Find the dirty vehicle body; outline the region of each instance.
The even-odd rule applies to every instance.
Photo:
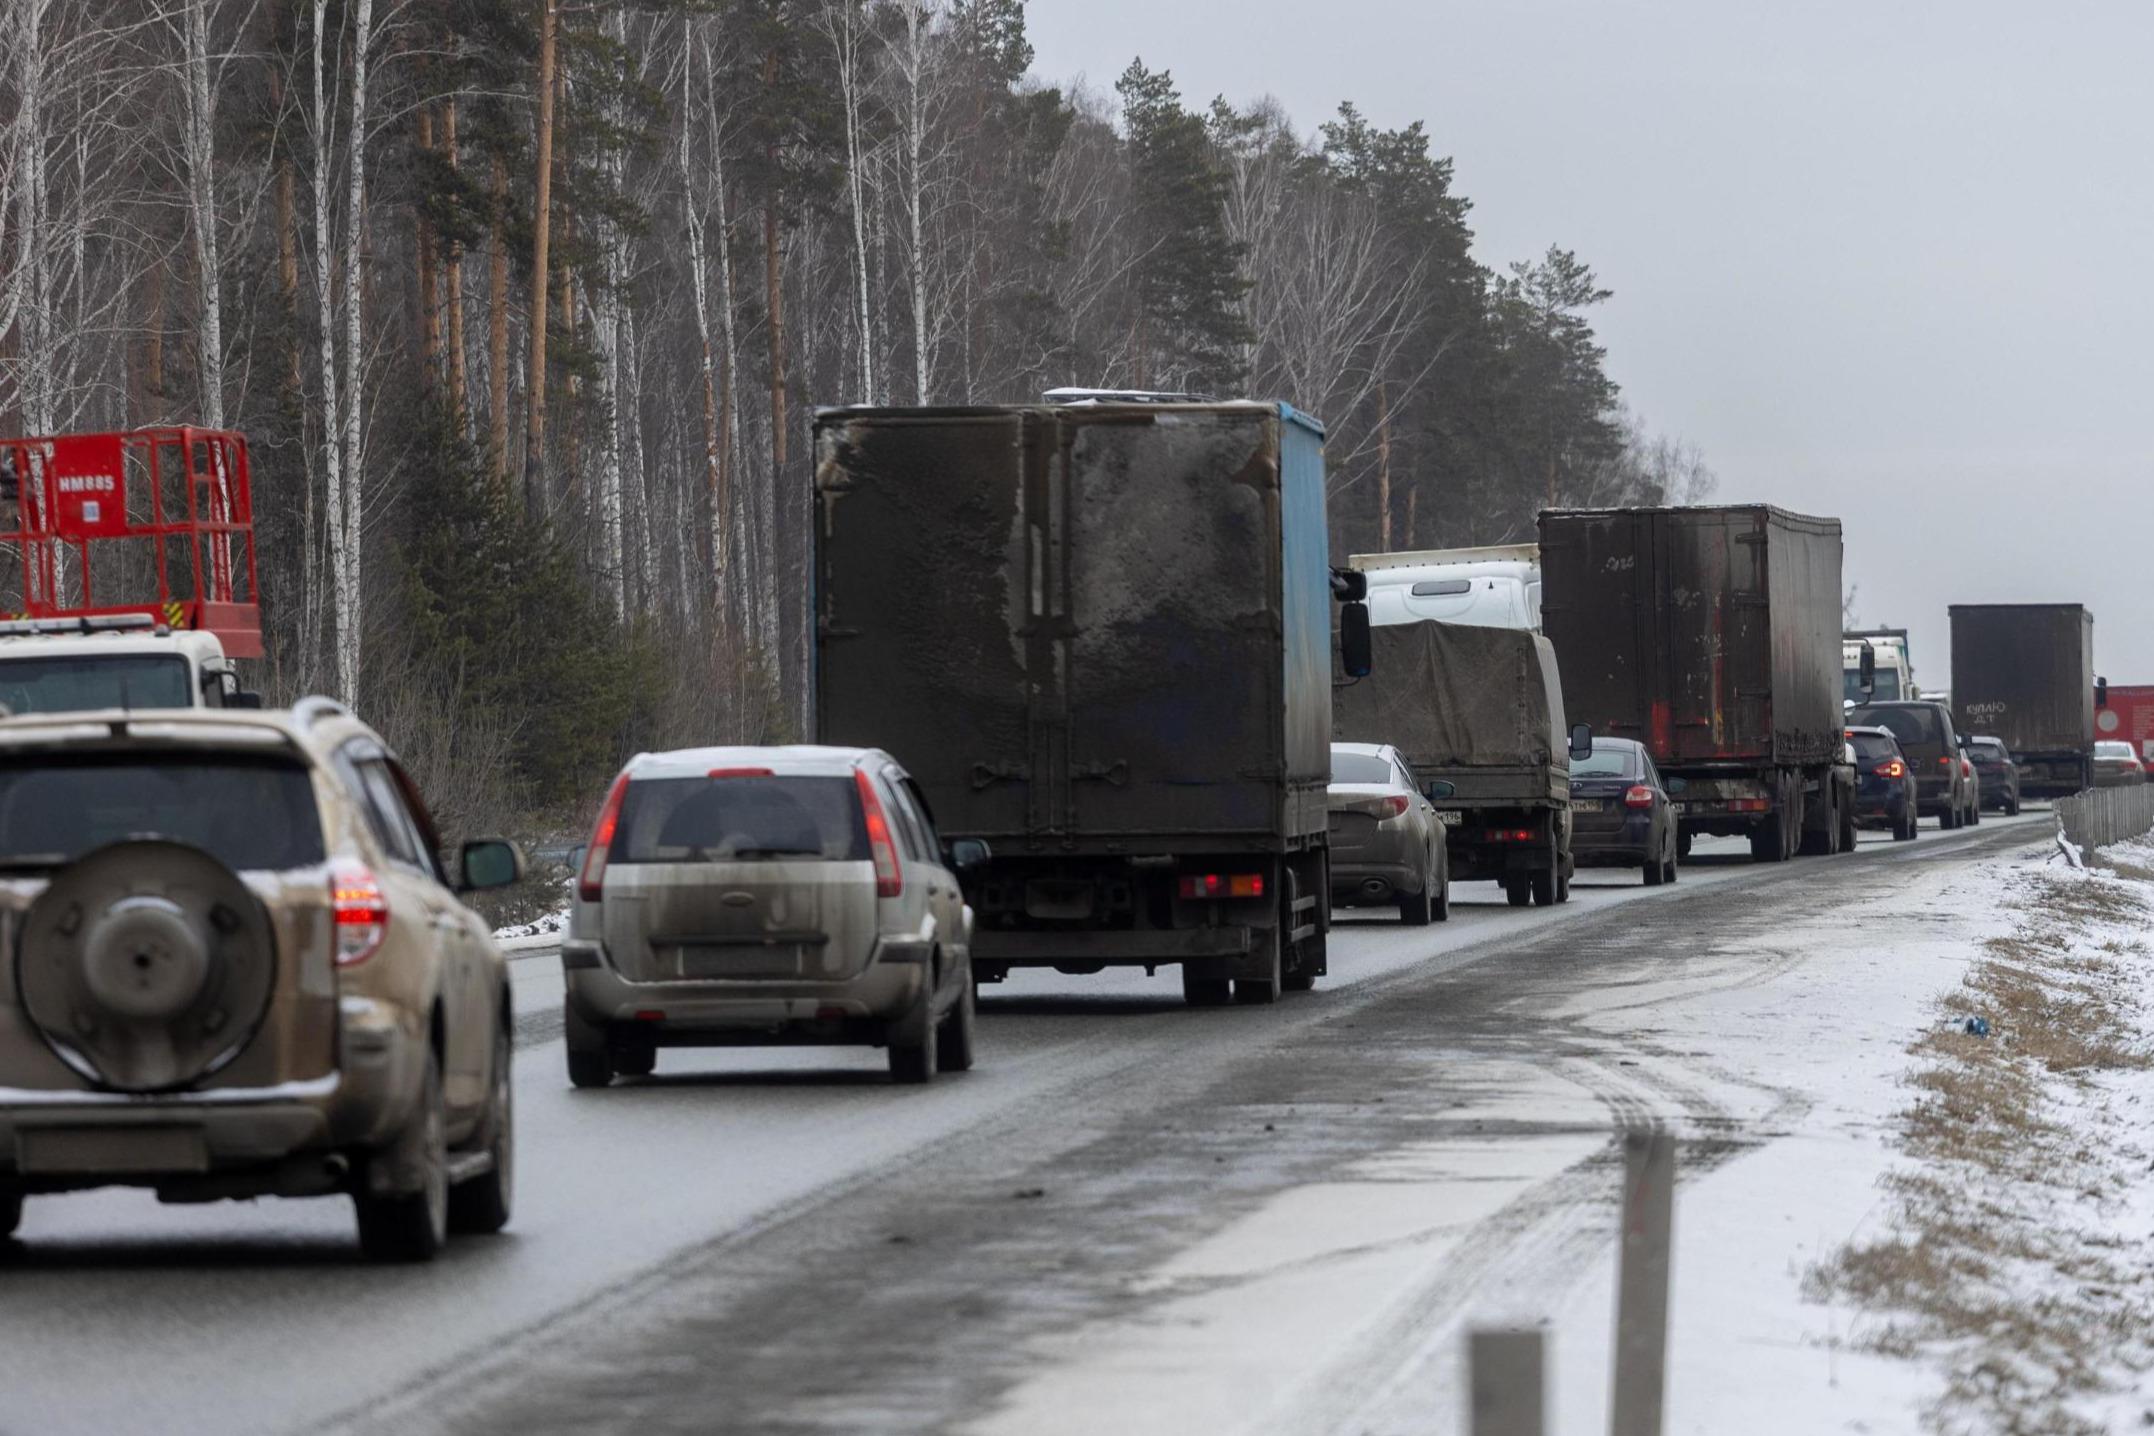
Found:
[[[1594,737],[1590,756],[1571,764],[1572,845],[1579,867],[1638,867],[1647,887],[1675,881],[1678,877],[1679,838],[1673,802],[1643,745],[1629,739]]]
[[[1332,611],[1321,426],[1284,404],[1108,401],[970,409],[833,409],[816,417],[816,722],[823,742],[883,746],[917,778],[949,838],[984,841],[991,854],[965,878],[976,917],[973,964],[982,982],[1027,965],[1083,975],[1113,966],[1179,966],[1191,1002],[1272,1001],[1282,988],[1309,988],[1325,970]]]
[[[1860,827],[1888,829],[1898,841],[1911,841],[1917,838],[1920,812],[1919,787],[1915,771],[1890,729],[1877,726],[1858,726],[1847,729],[1848,742],[1854,751],[1857,776],[1856,818]]]
[[[640,755],[615,779],[580,867],[569,935],[563,944],[566,1050],[569,1077],[578,1087],[603,1087],[617,1075],[649,1075],[661,1047],[857,1044],[887,1047],[894,1077],[918,1083],[973,1063],[974,998],[969,957],[970,917],[924,799],[903,769],[880,751],[797,746],[713,748]]]
[[[1844,757],[1840,624],[1842,559],[1841,524],[1761,506],[1544,512],[1540,518],[1545,628],[1561,661],[1568,712],[1593,730],[1642,742],[1676,798],[1683,842],[1702,834],[1748,837],[1755,860],[1780,862],[1799,850],[1826,854],[1852,845],[1854,776]]]
[[[1402,922],[1415,926],[1449,919],[1448,864],[1445,825],[1398,750],[1388,745],[1337,743],[1332,745],[1332,780],[1328,791],[1330,820],[1331,895],[1334,906],[1397,906]]]
[[[2022,795],[2029,797],[2066,797],[2092,784],[2096,719],[2092,614],[2078,604],[2016,604],[2012,605],[1954,605],[1950,608],[1953,676],[1951,701],[1960,723],[2001,739],[2018,760]]]
[[[467,842],[453,870],[440,863],[438,839],[416,790],[378,737],[329,699],[308,699],[290,713],[118,712],[0,721],[0,908],[16,937],[0,994],[0,1230],[13,1230],[23,1197],[111,1185],[145,1186],[171,1202],[347,1193],[355,1200],[362,1248],[376,1259],[430,1258],[451,1231],[495,1231],[507,1222],[512,1191],[511,1016],[505,964],[486,923],[455,894],[515,880],[521,859],[506,842]]]
[[[1562,692],[1553,649],[1546,638],[1529,631],[1423,621],[1377,626],[1372,633],[1374,674],[1334,695],[1334,728],[1340,742],[1391,743],[1403,755],[1445,823],[1452,881],[1496,880],[1513,905],[1550,904],[1565,900],[1576,865],[1572,854],[1569,761]]]
[[[2002,741],[1992,736],[1977,735],[1970,738],[1967,752],[1974,769],[1977,782],[1980,808],[1998,810],[2009,816],[2017,816],[2021,809],[2021,795],[2018,765],[2008,748]]]
[[[1979,822],[1980,798],[1974,768],[1966,752],[1967,740],[1956,730],[1949,707],[1939,701],[1920,700],[1862,705],[1848,712],[1850,725],[1883,727],[1892,733],[1917,780],[1920,815],[1938,817],[1942,829],[1951,830]]]

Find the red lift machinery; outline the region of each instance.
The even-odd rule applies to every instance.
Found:
[[[22,618],[91,630],[145,617],[158,625],[204,630],[216,636],[228,658],[263,656],[247,442],[235,432],[181,426],[118,432],[0,439],[0,545],[12,544],[19,556],[20,576],[12,598]]]

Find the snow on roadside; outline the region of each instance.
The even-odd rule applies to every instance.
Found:
[[[1989,938],[1961,984],[1943,999],[1940,1026],[1912,1044],[1911,1094],[1895,1116],[1897,1155],[1881,1182],[1886,1204],[1879,1220],[1807,1274],[1806,1294],[1851,1312],[1850,1349],[1910,1361],[1942,1382],[1922,1414],[1937,1431],[2095,1433],[2154,1421],[2154,1274],[2144,1256],[2154,1211],[2147,1175],[2154,1146],[2154,952],[2149,945],[2152,885],[2111,871],[2053,867],[2017,875],[2004,890],[2011,931]],[[2107,849],[2102,864],[2154,876],[2154,846]],[[1968,1014],[1987,1019],[1987,1035],[1968,1030]]]
[[[565,907],[545,914],[529,922],[509,925],[496,929],[493,934],[497,944],[506,952],[555,946],[567,932],[569,924],[569,910]]]

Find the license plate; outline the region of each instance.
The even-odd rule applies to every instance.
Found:
[[[801,948],[795,944],[751,945],[712,945],[683,945],[679,959],[682,978],[690,980],[715,980],[781,978],[798,976],[801,969]]]
[[[206,1172],[209,1166],[205,1137],[197,1127],[91,1127],[87,1128],[19,1129],[16,1137],[18,1170],[26,1174],[149,1174]]]
[[[1460,811],[1440,810],[1437,815],[1439,822],[1445,826],[1457,826],[1463,821],[1463,815]]]
[[[1588,798],[1572,799],[1572,807],[1574,811],[1597,813],[1607,811],[1609,806],[1608,801],[1603,799]]]
[[[1678,815],[1688,815],[1697,809],[1699,805],[1691,802],[1676,802],[1671,804],[1673,811]]]

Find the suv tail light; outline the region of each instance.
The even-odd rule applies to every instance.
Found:
[[[1378,819],[1385,820],[1395,819],[1405,814],[1410,806],[1410,799],[1401,795],[1394,795],[1383,798]]]
[[[1648,785],[1634,785],[1627,790],[1623,800],[1626,807],[1633,809],[1649,809],[1654,805],[1655,799],[1654,790]]]
[[[1891,780],[1897,780],[1905,776],[1907,771],[1905,764],[1899,758],[1894,758],[1879,766],[1875,771],[1879,775]]]
[[[583,902],[601,901],[603,881],[610,846],[614,839],[629,777],[627,772],[618,775],[609,791],[592,834],[578,882],[578,896]]]
[[[361,864],[341,861],[332,866],[329,877],[336,966],[347,967],[364,962],[380,948],[386,936],[390,913],[386,897],[374,874]]]
[[[855,769],[855,776],[861,807],[874,862],[878,898],[901,897],[903,890],[902,868],[889,823],[872,781],[865,770]]]

